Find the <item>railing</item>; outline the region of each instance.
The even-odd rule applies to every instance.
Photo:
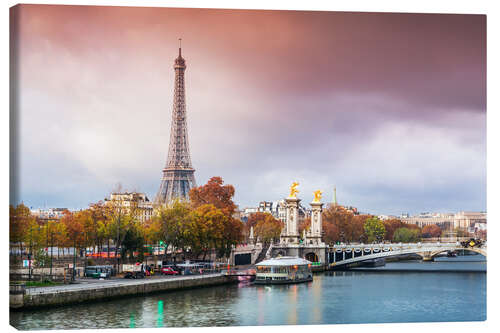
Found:
[[[348,264],[367,260],[399,255],[403,255],[415,253],[425,253],[431,258],[438,253],[448,251],[459,250],[463,249],[470,250],[486,255],[486,243],[467,248],[463,246],[460,242],[450,243],[409,243],[369,244],[341,244],[330,247],[329,256],[329,266]]]

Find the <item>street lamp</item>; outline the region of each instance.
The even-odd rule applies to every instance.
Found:
[[[52,230],[51,235],[51,250],[50,267],[50,271],[51,281],[52,279],[52,275],[53,259],[53,251],[54,243],[53,239],[54,233]],[[62,234],[60,232],[56,232],[57,236],[58,235]]]
[[[30,225],[30,247],[28,255],[28,261],[29,277],[29,281],[31,281],[32,270],[31,269],[31,265],[32,247],[32,231],[33,227],[34,226]]]
[[[76,280],[75,279],[76,260],[76,237],[74,240],[74,244],[73,251],[74,253],[73,258],[73,262],[72,277],[72,281]]]

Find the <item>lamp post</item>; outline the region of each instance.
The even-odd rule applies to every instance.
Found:
[[[74,240],[74,245],[73,250],[74,254],[73,257],[73,264],[72,277],[72,281],[76,280],[75,279],[76,260],[76,237]]]
[[[51,234],[51,249],[50,247],[51,251],[50,264],[50,277],[52,281],[52,275],[53,259],[53,231]]]
[[[53,258],[53,253],[54,241],[53,239],[54,233],[52,230],[51,235],[51,250],[50,267],[50,274],[52,280],[52,276]],[[59,231],[54,234],[59,235],[61,234]],[[59,254],[59,250],[58,248],[58,252]]]
[[[31,277],[32,273],[31,268],[31,264],[32,246],[32,231],[33,227],[34,226],[30,225],[30,247],[28,255],[28,261],[29,277],[29,281],[31,281]]]

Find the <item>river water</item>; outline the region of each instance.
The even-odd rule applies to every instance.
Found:
[[[310,324],[417,322],[456,321],[486,321],[486,262],[484,257],[477,255],[452,258],[439,258],[434,262],[423,262],[415,261],[388,263],[383,267],[352,271],[327,272],[315,275],[313,282],[293,285],[260,286],[244,283],[232,285],[157,294],[150,296],[128,298],[97,303],[41,310],[10,313],[10,325],[22,330],[148,327],[191,326],[303,325]]]

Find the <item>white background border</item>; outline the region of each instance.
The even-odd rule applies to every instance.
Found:
[[[499,49],[500,13],[498,1],[476,0],[463,1],[457,0],[417,0],[411,1],[391,0],[355,0],[338,2],[316,1],[312,0],[304,1],[289,0],[280,2],[276,0],[232,1],[213,0],[203,1],[169,1],[165,0],[147,1],[77,1],[73,0],[59,1],[47,0],[43,1],[31,0],[26,3],[36,4],[112,5],[117,6],[168,7],[266,9],[311,10],[383,12],[440,13],[487,14],[487,83],[488,91],[487,136],[488,140],[487,151],[487,173],[488,247],[488,284],[487,289],[488,309],[487,322],[444,323],[353,325],[289,326],[207,328],[187,329],[191,332],[217,332],[221,330],[227,332],[253,332],[254,330],[298,332],[311,330],[325,332],[348,330],[377,332],[428,331],[456,332],[499,331],[500,327],[499,293],[498,262],[498,235],[499,211],[498,190],[500,165],[498,161],[499,123],[499,64],[500,54]],[[8,326],[8,291],[7,286],[8,274],[8,213],[9,191],[9,166],[8,162],[9,140],[9,8],[18,3],[13,1],[5,1],[2,10],[2,63],[2,110],[0,114],[0,142],[2,157],[0,177],[1,181],[1,192],[2,239],[0,253],[2,266],[0,288],[2,292],[2,309],[0,313],[3,325]],[[153,329],[117,330],[100,330],[110,332],[137,332],[149,331]],[[185,329],[169,329],[169,332],[185,332]],[[94,330],[82,330],[81,332],[97,332]],[[10,331],[15,329],[9,327],[4,327]]]

